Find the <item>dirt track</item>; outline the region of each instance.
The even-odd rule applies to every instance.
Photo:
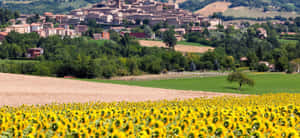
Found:
[[[154,88],[148,88],[132,86],[118,85],[113,84],[97,83],[74,80],[63,79],[46,77],[42,77],[10,74],[0,73],[0,105],[11,105],[34,104],[49,104],[54,102],[59,103],[82,102],[101,101],[105,102],[120,101],[135,101],[156,100],[160,100],[165,99],[169,100],[177,98],[183,98],[181,99],[190,98],[201,97],[205,96],[209,97],[216,96],[229,95],[231,94],[217,93],[186,91],[173,90]]]
[[[197,53],[204,53],[208,51],[210,49],[215,49],[212,47],[200,47],[196,46],[182,45],[178,44],[175,46],[175,50],[180,52]],[[142,46],[149,47],[166,47],[166,46],[163,42],[159,41],[142,40],[139,40],[139,42]]]

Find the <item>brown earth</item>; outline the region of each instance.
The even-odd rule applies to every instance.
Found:
[[[202,47],[198,46],[182,45],[179,44],[175,46],[175,50],[180,52],[189,53],[204,53],[211,49],[212,50],[215,48],[211,47]],[[143,40],[139,40],[140,45],[147,47],[165,47],[166,49],[166,46],[163,42],[159,41]]]
[[[193,98],[200,97],[208,97],[228,95],[235,96],[241,96],[237,94],[214,93],[212,92],[190,91],[177,90],[154,88],[148,88],[142,87],[121,85],[101,83],[88,82],[76,80],[64,79],[59,78],[43,77],[23,75],[0,73],[0,105],[8,105],[15,106],[25,104],[31,105],[32,104],[40,104],[61,103],[84,102],[102,101],[102,102],[125,101],[135,101],[158,100],[164,100],[162,99],[170,100],[178,98],[179,99]]]
[[[231,4],[230,2],[223,2],[220,1],[212,3],[197,11],[194,12],[200,14],[201,14],[205,16],[209,16],[214,14],[212,13],[219,12],[224,12],[228,9]]]

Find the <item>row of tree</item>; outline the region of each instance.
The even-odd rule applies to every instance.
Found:
[[[9,20],[11,19],[15,19],[19,17],[19,12],[14,12],[6,9],[0,8],[0,28],[6,27],[6,26],[10,24]]]
[[[248,66],[252,69],[259,70],[266,70],[266,68],[258,64],[259,61],[267,61],[271,63],[275,64],[276,71],[287,71],[290,67],[290,60],[296,59],[300,57],[300,53],[299,51],[300,47],[300,43],[283,43],[279,42],[285,40],[279,40],[281,31],[279,28],[283,25],[274,25],[271,23],[266,23],[259,25],[258,24],[250,26],[243,30],[236,30],[231,27],[225,29],[221,26],[219,26],[219,29],[214,31],[208,31],[206,28],[203,32],[189,33],[184,37],[190,42],[194,42],[213,46],[216,48],[215,51],[222,51],[226,54],[232,56],[236,59],[239,59],[243,57],[247,57],[248,61],[244,63],[238,60],[235,62],[243,66]],[[266,36],[260,32],[258,28],[264,28],[267,32]]]
[[[159,73],[167,71],[201,70],[222,69],[227,69],[234,68],[234,59],[224,54],[224,56],[219,55],[217,56],[215,52],[208,52],[202,56],[195,54],[190,54],[186,57],[181,53],[171,50],[163,48],[157,48],[141,47],[137,41],[136,41],[127,34],[123,35],[124,36],[115,35],[112,41],[105,41],[102,45],[89,40],[85,37],[76,38],[72,39],[67,37],[62,39],[60,36],[53,36],[45,38],[40,38],[38,34],[34,33],[24,34],[20,34],[12,31],[5,39],[0,47],[0,58],[5,59],[22,59],[26,58],[26,53],[28,48],[40,47],[44,49],[44,54],[37,59],[40,62],[29,63],[34,64],[33,69],[23,70],[23,66],[27,66],[28,63],[17,62],[5,63],[1,65],[10,68],[4,72],[11,71],[14,73],[35,74],[42,71],[41,75],[70,76],[85,78],[103,77],[108,78],[114,76],[135,75],[145,73]],[[174,45],[173,41],[170,45]]]

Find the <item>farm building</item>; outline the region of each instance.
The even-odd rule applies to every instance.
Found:
[[[31,48],[27,50],[27,57],[30,58],[35,58],[43,54],[44,52],[43,48]]]
[[[108,32],[100,32],[102,33],[97,33],[93,34],[93,38],[96,40],[110,40],[110,33]]]

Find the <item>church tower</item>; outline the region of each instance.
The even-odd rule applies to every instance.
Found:
[[[121,9],[124,4],[124,0],[116,0],[116,6],[115,4],[116,8],[120,8]]]

